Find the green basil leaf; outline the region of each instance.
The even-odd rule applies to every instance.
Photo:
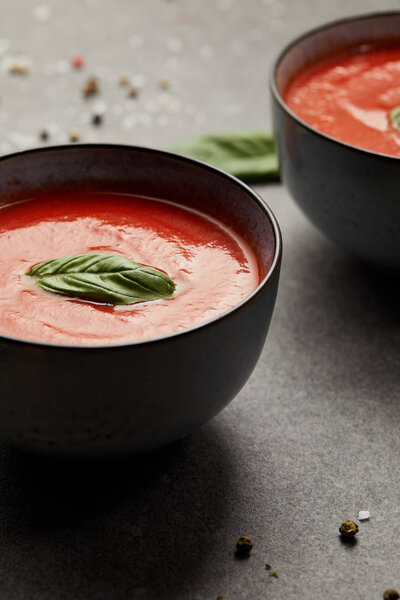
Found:
[[[45,261],[34,266],[25,274],[37,278],[36,284],[44,290],[53,293],[90,301],[113,304],[131,304],[159,299],[171,298],[175,289],[175,282],[165,273],[155,268],[144,266],[125,257],[111,254],[94,253],[68,256]]]
[[[390,119],[392,123],[392,124],[395,128],[400,129],[400,106],[396,106],[398,107],[393,108],[390,113]]]
[[[223,134],[211,135],[195,138],[175,146],[172,150],[178,153],[207,162],[232,174],[244,181],[252,182],[273,181],[279,179],[279,167],[274,138],[272,134],[248,131]]]

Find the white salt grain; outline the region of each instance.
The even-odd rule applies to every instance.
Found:
[[[43,22],[49,19],[51,12],[51,7],[47,5],[39,5],[34,8],[32,12],[33,16],[34,19],[39,22]]]
[[[100,100],[93,105],[93,112],[99,114],[104,115],[104,114],[106,111],[106,104]]]
[[[370,512],[367,510],[361,510],[360,512],[359,510],[358,520],[360,521],[369,520],[370,516]]]
[[[177,38],[172,38],[168,40],[168,47],[171,52],[181,52],[182,50],[183,45],[181,40]]]
[[[144,86],[147,83],[148,79],[148,75],[139,73],[134,75],[131,78],[131,82],[134,87],[140,87]]]

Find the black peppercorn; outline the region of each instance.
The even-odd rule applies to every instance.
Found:
[[[397,590],[392,589],[388,589],[384,592],[383,599],[384,600],[399,600],[400,598],[400,596]]]
[[[236,545],[236,550],[238,555],[244,557],[244,556],[248,556],[251,551],[253,547],[253,543],[251,539],[247,536],[242,536],[237,540]]]
[[[46,130],[42,130],[39,135],[41,141],[47,141],[49,139],[49,135],[47,131]]]
[[[103,120],[103,116],[100,114],[94,114],[92,117],[92,124],[96,126],[100,126],[102,124]]]

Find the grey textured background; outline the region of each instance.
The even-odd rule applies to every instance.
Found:
[[[227,409],[197,434],[149,457],[103,464],[70,464],[33,457],[2,447],[0,457],[0,598],[8,600],[66,599],[215,600],[219,594],[226,600],[352,598],[379,599],[387,587],[400,587],[399,356],[398,300],[394,299],[394,281],[389,274],[367,269],[323,238],[301,215],[281,185],[257,188],[278,216],[284,235],[284,261],[279,295],[267,343],[259,363],[249,383]],[[38,131],[48,127],[53,143],[66,142],[70,127],[79,127],[83,141],[125,142],[166,148],[195,134],[244,128],[264,129],[270,126],[267,72],[273,58],[284,42],[307,28],[333,18],[377,9],[373,0],[116,0],[42,0],[1,0],[0,11],[0,153],[38,145]],[[361,523],[357,544],[349,546],[340,542],[337,529],[343,518],[356,518],[360,509],[370,509],[371,521]],[[102,95],[88,102],[81,98],[81,84],[91,73],[100,76]],[[254,539],[254,550],[249,560],[235,560],[233,541],[243,533]],[[17,52],[25,52],[32,65],[28,76],[10,76],[7,68]],[[116,80],[126,72],[141,89],[137,100],[129,99]],[[82,72],[72,71],[68,64],[73,53],[83,53],[88,64]],[[96,129],[89,122],[95,110],[105,111],[105,125]],[[380,0],[379,9],[400,8],[400,2]],[[159,79],[167,77],[172,82],[169,92],[159,89]],[[268,562],[279,573],[279,579],[270,578],[264,566]]]

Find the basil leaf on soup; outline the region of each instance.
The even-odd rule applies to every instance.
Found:
[[[177,153],[201,160],[228,172],[245,181],[252,182],[272,181],[279,179],[279,167],[274,138],[272,134],[249,131],[210,135],[195,138],[182,143],[171,149]]]
[[[400,129],[400,106],[396,106],[398,107],[393,108],[390,113],[390,119],[392,124],[395,128]]]
[[[88,301],[112,304],[132,304],[140,302],[171,298],[175,289],[175,282],[165,273],[155,268],[141,265],[128,258],[119,255],[98,253],[89,253],[52,259],[38,264],[30,268],[26,275],[37,278],[35,283],[45,291]]]

